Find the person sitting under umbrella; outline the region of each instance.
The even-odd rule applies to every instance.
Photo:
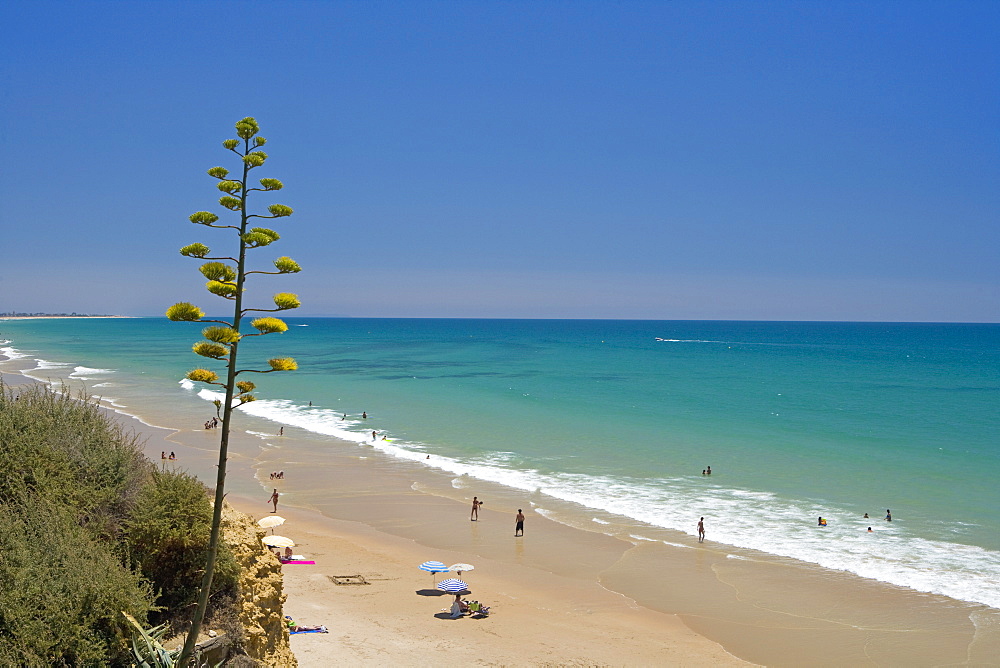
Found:
[[[461,617],[469,611],[469,606],[461,598],[462,593],[456,593],[456,598],[451,607],[451,618],[457,618]]]

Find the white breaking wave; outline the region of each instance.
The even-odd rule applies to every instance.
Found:
[[[55,362],[42,359],[36,357],[36,367],[30,371],[39,371],[53,369],[64,369],[74,365],[71,363]]]
[[[82,366],[76,366],[73,372],[68,377],[81,380],[88,380],[92,379],[96,376],[101,376],[113,373],[115,373],[115,370],[111,369],[90,368]]]
[[[0,347],[0,353],[8,359],[6,360],[14,360],[28,358],[30,355],[10,346]],[[12,343],[8,340],[3,342],[6,343]]]

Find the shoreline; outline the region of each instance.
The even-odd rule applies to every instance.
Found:
[[[262,444],[261,440],[236,429],[227,484],[234,506],[258,519],[268,513],[263,502],[268,484],[266,470],[286,470],[286,480],[274,482],[284,494],[278,513],[291,519],[282,533],[295,537],[307,534],[296,550],[326,558],[316,566],[284,567],[289,598],[286,610],[304,623],[324,623],[341,613],[345,587],[330,587],[329,575],[348,574],[335,567],[345,556],[367,554],[380,570],[411,587],[404,592],[369,586],[350,594],[351,611],[341,623],[357,625],[357,616],[368,619],[354,633],[371,631],[369,642],[376,644],[386,639],[374,631],[391,625],[385,613],[366,612],[363,606],[380,599],[393,610],[404,611],[391,633],[401,639],[425,616],[433,623],[423,633],[434,633],[444,622],[433,617],[438,609],[412,588],[425,582],[428,575],[415,569],[422,560],[477,563],[477,570],[468,575],[477,598],[496,607],[496,616],[475,625],[498,633],[500,616],[517,620],[500,645],[516,645],[529,630],[548,629],[558,640],[537,640],[547,653],[505,655],[508,663],[567,663],[572,655],[587,663],[741,663],[740,658],[770,666],[823,662],[873,664],[989,663],[1000,654],[996,626],[998,610],[901,588],[804,563],[713,543],[697,544],[687,535],[669,535],[671,545],[624,540],[587,529],[576,528],[529,511],[526,536],[520,543],[513,542],[513,514],[525,493],[471,480],[455,486],[455,477],[345,442],[339,452],[318,454],[310,461],[284,461],[280,445]],[[171,444],[181,457],[178,462],[209,485],[214,485],[213,432],[178,430],[152,437]],[[304,665],[320,665],[333,649],[316,636],[296,636],[292,644]],[[606,636],[614,651],[604,654],[575,631],[558,625],[571,620],[588,633]],[[476,491],[489,503],[481,510],[481,523],[469,523],[467,502]],[[157,430],[115,408],[116,417],[146,435]],[[381,653],[344,655],[342,662],[373,662]],[[298,653],[322,646],[314,664]],[[421,635],[402,645],[433,642],[435,635]],[[644,628],[626,640],[615,629]],[[676,641],[667,647],[657,637],[666,634]],[[401,562],[394,554],[408,551],[411,557]],[[396,658],[412,664],[413,654]]]

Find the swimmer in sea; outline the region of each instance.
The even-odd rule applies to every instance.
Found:
[[[885,519],[887,521],[892,521],[891,510],[887,509],[886,514],[887,512]]]

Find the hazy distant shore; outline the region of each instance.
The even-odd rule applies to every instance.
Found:
[[[12,316],[8,315],[0,315],[0,321],[5,320],[24,320],[47,319],[98,319],[121,318],[131,318],[134,316],[114,315],[16,315]]]

